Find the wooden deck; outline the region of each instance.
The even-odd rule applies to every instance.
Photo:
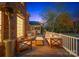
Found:
[[[34,40],[33,43],[33,49],[31,50],[29,49],[24,51],[17,55],[17,57],[73,57],[75,56],[71,55],[62,48],[58,47],[53,47],[51,48],[47,43],[45,39],[44,42],[45,40],[44,46],[36,46]]]

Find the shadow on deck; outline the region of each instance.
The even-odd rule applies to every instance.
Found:
[[[44,46],[36,46],[34,40],[33,42],[33,49],[31,50],[26,50],[21,53],[18,55],[16,56],[19,57],[73,57],[75,56],[71,55],[66,51],[62,48],[58,47],[52,47],[52,48],[48,45],[46,41],[45,40]]]

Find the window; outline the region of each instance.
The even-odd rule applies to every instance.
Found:
[[[23,36],[24,32],[23,31],[24,29],[23,28],[24,20],[22,18],[18,17],[17,18],[17,36],[18,38]]]
[[[0,12],[0,43],[1,41],[1,10]]]

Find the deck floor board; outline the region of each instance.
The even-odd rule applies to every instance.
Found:
[[[36,46],[34,41],[33,43],[33,49],[32,50],[28,49],[30,50],[26,50],[19,54],[18,56],[23,57],[73,57],[75,56],[71,55],[66,51],[62,48],[58,47],[54,47],[52,48],[48,45],[46,41],[45,42],[44,46]]]

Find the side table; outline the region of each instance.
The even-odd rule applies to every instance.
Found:
[[[35,44],[38,45],[44,45],[44,41],[43,37],[36,37]]]

